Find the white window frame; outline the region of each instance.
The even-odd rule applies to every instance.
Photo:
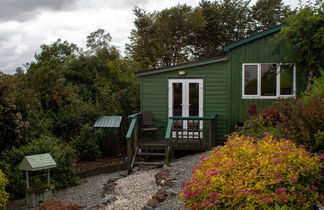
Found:
[[[242,99],[270,99],[289,98],[295,98],[296,96],[296,66],[293,66],[293,91],[292,89],[293,94],[291,95],[281,95],[280,92],[280,66],[283,65],[287,65],[287,63],[243,63],[242,66]],[[279,67],[277,69],[276,82],[276,96],[261,96],[261,64],[275,64]],[[244,68],[247,65],[256,65],[257,67],[257,94],[255,95],[246,95],[244,91],[245,91]]]

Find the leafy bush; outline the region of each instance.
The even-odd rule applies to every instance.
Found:
[[[53,115],[50,117],[54,119],[53,128],[53,133],[58,136],[63,138],[65,140],[70,140],[72,136],[77,135],[80,131],[83,125],[90,122],[94,122],[96,118],[102,114],[98,107],[90,103],[81,100],[77,98],[71,98],[70,104],[66,106],[62,107],[55,112],[50,113]]]
[[[279,138],[283,138],[292,139],[296,144],[305,146],[308,151],[320,153],[323,152],[324,142],[318,133],[324,130],[324,98],[321,96],[316,94],[314,95],[308,95],[307,101],[303,98],[281,100],[275,103],[270,107],[252,116],[245,122],[243,127],[239,131],[240,134],[248,136],[261,137],[264,131],[269,131]]]
[[[0,167],[6,174],[9,181],[9,185],[7,189],[13,199],[14,198],[23,197],[25,188],[25,173],[17,168],[19,164],[25,156],[46,153],[50,153],[53,158],[57,163],[57,167],[51,170],[51,183],[55,185],[55,189],[58,190],[66,188],[70,186],[76,185],[79,181],[76,170],[74,161],[75,159],[75,151],[71,147],[57,139],[53,137],[43,136],[42,135],[39,139],[35,139],[26,145],[19,148],[13,147],[9,149],[2,153],[2,160],[0,163]]]
[[[96,129],[87,124],[81,128],[80,135],[73,138],[72,142],[78,153],[80,158],[83,160],[94,160],[101,156],[101,150],[100,152],[98,141],[99,143],[99,138],[101,137],[101,133]]]
[[[320,198],[318,189],[322,166],[320,160],[321,156],[314,156],[301,147],[297,147],[292,141],[283,139],[276,139],[271,135],[267,135],[261,139],[242,136],[233,133],[228,139],[225,146],[212,149],[210,158],[202,157],[200,163],[192,172],[192,177],[182,185],[183,190],[180,194],[180,198],[184,201],[186,206],[192,209],[204,208],[219,209],[274,209],[276,206],[282,208],[290,207],[294,209],[310,208],[320,202]]]
[[[0,209],[4,209],[6,206],[6,204],[8,200],[9,196],[8,194],[5,190],[6,185],[8,184],[8,181],[2,171],[0,169]]]

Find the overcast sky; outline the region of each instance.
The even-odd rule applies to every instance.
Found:
[[[128,37],[132,28],[135,17],[131,11],[136,5],[148,11],[159,10],[185,3],[189,5],[197,6],[200,0],[0,0],[0,71],[7,73],[14,73],[17,67],[21,67],[26,63],[32,61],[35,53],[40,51],[40,45],[53,43],[59,38],[76,44],[80,47],[85,47],[86,36],[101,27],[111,34],[112,38],[112,44],[118,46],[122,52],[125,45],[128,41]],[[298,0],[284,0],[285,3],[295,8],[298,4]]]

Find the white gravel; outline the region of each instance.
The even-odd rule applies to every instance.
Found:
[[[124,178],[120,179],[116,181],[117,185],[115,189],[115,195],[117,199],[114,203],[108,205],[105,209],[110,209],[108,210],[115,209],[141,209],[152,196],[154,194],[160,189],[155,182],[154,175],[160,170],[154,170],[142,171],[138,171]]]
[[[126,174],[126,171],[120,171],[108,174],[104,174],[82,179],[82,184],[55,193],[53,199],[80,205],[92,209],[99,205],[101,209],[105,209],[109,210],[112,209],[121,210],[125,209],[138,210],[142,209],[146,203],[160,188],[155,182],[155,178],[154,175],[163,168],[155,169],[138,170],[136,167],[132,175],[121,178],[119,174]],[[173,191],[179,192],[181,183],[190,178],[191,172],[201,155],[208,155],[208,151],[204,153],[196,154],[186,156],[173,161],[170,165],[170,167],[164,167],[170,170],[172,176],[177,178],[176,182],[172,187]],[[114,195],[117,200],[112,203],[105,205],[101,205],[102,200],[103,188],[109,179],[115,179],[120,178],[116,181],[117,185],[115,187]],[[181,201],[180,202],[176,196],[168,196],[166,200],[157,206],[157,210],[185,209]],[[12,209],[16,210],[20,209],[24,209],[23,205],[24,201],[22,200],[17,200],[7,207],[11,210]]]
[[[110,179],[114,179],[119,177],[119,176],[122,172],[127,173],[124,171],[119,171],[113,173],[97,175],[97,176],[88,177],[81,180],[82,184],[63,190],[55,193],[53,197],[54,200],[59,200],[70,203],[76,204],[87,207],[91,206],[95,206],[101,203],[102,197],[103,187],[106,182]]]

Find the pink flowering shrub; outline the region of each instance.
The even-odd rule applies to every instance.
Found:
[[[242,136],[235,133],[228,137],[225,146],[217,147],[212,150],[209,158],[202,157],[199,163],[192,172],[192,176],[189,180],[182,184],[182,190],[179,194],[180,199],[184,201],[187,208],[195,209],[274,209],[275,206],[296,208],[300,209],[305,208],[310,208],[314,205],[321,203],[321,197],[318,189],[322,168],[321,157],[313,155],[301,147],[297,146],[289,140],[281,139],[275,139],[270,133],[266,133],[264,138],[260,139]]]

